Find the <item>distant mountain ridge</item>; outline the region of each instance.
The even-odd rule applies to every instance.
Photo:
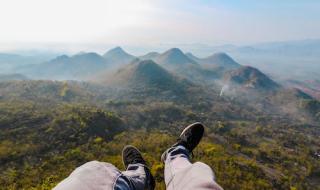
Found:
[[[199,58],[189,52],[190,53],[186,53],[186,57],[187,56],[191,59],[201,64],[205,64],[210,65],[217,67],[223,67],[227,69],[235,69],[240,67],[240,64],[238,63],[226,53],[222,52],[215,53],[207,57],[203,58]]]
[[[120,47],[116,47],[106,52],[103,56],[93,52],[85,53],[79,53],[72,56],[62,55],[55,58],[42,64],[30,65],[20,68],[17,73],[20,73],[31,79],[45,79],[68,80],[87,80],[99,77],[100,73],[103,74],[114,69],[128,67],[129,70],[132,66],[131,62],[139,62],[142,60],[151,60],[160,65],[162,69],[168,70],[176,75],[187,79],[190,81],[198,83],[199,85],[205,83],[210,85],[220,80],[250,89],[257,89],[272,90],[276,89],[279,85],[259,70],[252,67],[243,67],[231,57],[227,54],[222,52],[213,54],[210,56],[203,58],[199,58],[191,53],[183,53],[179,48],[172,48],[162,53],[155,52],[151,52],[139,57],[129,54]],[[301,87],[299,88],[306,92],[315,92]],[[18,55],[3,55],[3,57],[15,57]]]
[[[23,66],[37,64],[44,62],[48,59],[53,58],[50,56],[46,56],[42,55],[36,56],[25,56],[16,54],[8,53],[0,53],[0,72],[3,73],[9,74],[12,73],[17,73],[18,68],[25,67]]]
[[[127,64],[134,60],[136,57],[126,52],[120,47],[116,47],[106,52],[103,56],[106,60],[114,66],[120,65]]]
[[[274,90],[280,87],[280,85],[275,82],[263,73],[257,69],[249,66],[243,66],[238,69],[227,72],[224,78],[225,83],[232,85],[236,85],[247,88],[251,89],[262,90]]]
[[[184,54],[180,49],[176,48],[172,48],[161,54],[155,58],[155,61],[160,64],[175,66],[181,65],[196,64],[197,64],[197,62],[191,59]]]
[[[138,58],[142,60],[152,60],[168,69],[192,70],[197,70],[195,73],[189,72],[190,75],[199,74],[210,75],[211,71],[207,72],[206,68],[201,68],[201,66],[196,66],[205,62],[216,67],[235,68],[237,67],[238,63],[234,62],[232,58],[224,54],[215,55],[202,59],[197,58],[190,53],[184,54],[179,48],[172,48],[162,53],[155,52],[151,52],[139,57],[129,54],[120,47],[116,47],[106,52],[103,56],[93,52],[88,53],[84,52],[79,53],[72,56],[65,55],[57,56],[56,58],[40,64],[22,67],[18,71],[23,74],[25,74],[31,78],[40,79],[76,80],[86,80],[89,78],[95,78],[94,76],[99,73],[111,68],[119,68],[130,63]]]
[[[126,66],[121,68],[106,79],[101,78],[102,83],[109,85],[115,86],[137,88],[135,87],[142,88],[157,88],[166,90],[169,89],[173,90],[181,85],[179,79],[171,73],[162,67],[158,64],[151,60],[137,60],[132,63]]]
[[[201,59],[197,57],[190,52],[187,52],[185,55],[189,58],[197,62],[201,61]]]
[[[139,57],[139,59],[144,60],[154,60],[161,54],[157,52],[150,52],[144,55]]]
[[[228,68],[239,68],[240,66],[240,64],[238,63],[228,55],[226,53],[220,52],[221,53],[216,53],[206,58],[202,59],[201,58],[201,63],[206,64],[215,64],[216,66]]]
[[[304,92],[305,92],[318,100],[320,100],[320,81],[318,80],[311,80],[303,81],[289,80],[284,83],[288,86],[302,90]]]
[[[94,74],[109,67],[109,63],[101,56],[96,53],[81,53],[70,57],[66,55],[62,55],[55,58],[47,62],[28,67],[23,70],[23,74],[24,73],[35,76],[35,78],[47,78],[70,79],[82,79]]]

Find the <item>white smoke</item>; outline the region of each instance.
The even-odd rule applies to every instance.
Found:
[[[228,90],[229,86],[227,85],[223,85],[225,86],[222,86],[220,93],[220,97],[222,97],[223,96],[225,91]]]

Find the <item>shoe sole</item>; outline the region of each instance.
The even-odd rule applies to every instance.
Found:
[[[185,132],[189,129],[197,125],[201,126],[203,129],[204,131],[204,125],[202,123],[198,122],[191,124],[188,126],[181,132],[180,137],[182,137]]]

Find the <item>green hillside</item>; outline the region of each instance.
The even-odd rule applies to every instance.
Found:
[[[176,94],[172,97],[165,93],[151,93],[153,89],[140,89],[138,94],[132,89],[122,92],[87,83],[75,82],[27,81],[11,82],[1,83],[0,88],[0,168],[0,186],[4,189],[50,189],[69,174],[76,167],[90,160],[97,160],[110,162],[122,169],[121,152],[124,145],[132,144],[138,147],[144,154],[157,181],[157,189],[164,189],[163,174],[163,165],[160,161],[160,154],[172,144],[184,126],[195,121],[202,121],[206,126],[206,135],[203,141],[194,153],[194,160],[199,160],[208,164],[214,169],[218,182],[226,189],[319,189],[320,160],[318,156],[320,144],[319,135],[319,126],[310,121],[301,119],[294,119],[285,114],[273,115],[262,109],[221,96],[213,90],[193,87],[188,88],[186,94]],[[302,106],[309,108],[316,104],[310,103]]]

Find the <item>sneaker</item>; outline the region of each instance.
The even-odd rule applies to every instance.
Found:
[[[142,156],[141,152],[135,147],[131,145],[128,145],[123,148],[122,155],[123,163],[126,169],[127,169],[129,164],[141,164],[146,165],[146,163]]]
[[[193,153],[192,152],[197,145],[198,145],[202,138],[204,133],[204,127],[200,122],[196,122],[186,127],[182,132],[179,137],[177,141],[172,147],[175,147],[180,145],[184,147],[188,150],[189,153]],[[161,161],[165,161],[167,153],[167,151],[165,151],[161,157]]]
[[[128,145],[123,148],[122,155],[123,163],[126,169],[128,169],[129,164],[141,164],[146,166],[146,162],[143,158],[141,152],[135,147],[131,145]],[[153,190],[155,187],[155,181],[150,171],[147,167],[144,167],[145,169],[146,174],[147,178],[147,184],[148,190]]]
[[[204,133],[204,126],[199,122],[198,122],[190,125],[185,128],[180,135],[180,136],[177,141],[173,146],[174,147],[181,145],[183,146],[191,153],[197,145],[198,145],[202,138]]]

